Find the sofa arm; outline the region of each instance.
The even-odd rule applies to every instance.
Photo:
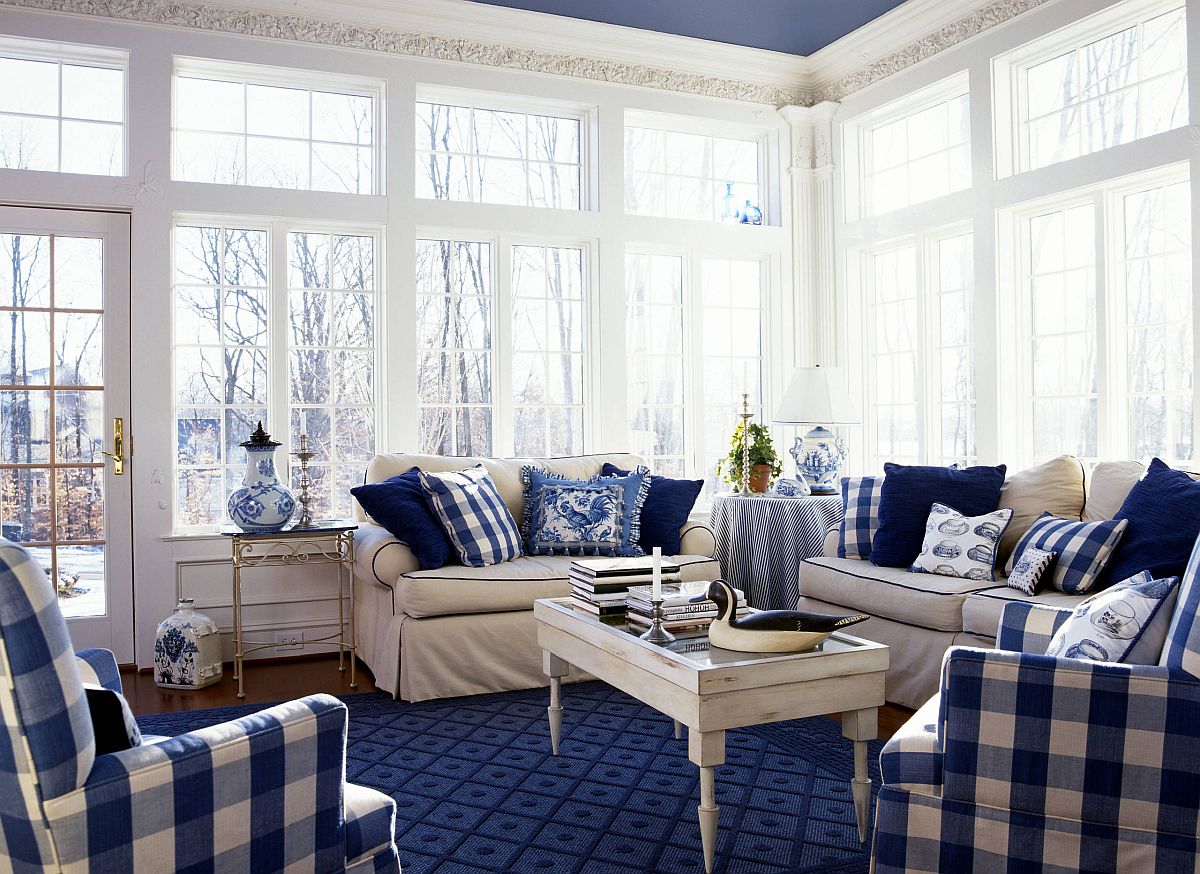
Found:
[[[827,530],[823,545],[823,557],[837,557],[840,538],[840,525],[836,525]]]
[[[395,538],[383,527],[371,523],[361,522],[355,534],[354,546],[355,550],[354,572],[360,579],[377,582],[392,588],[402,574],[420,570],[420,564],[407,544]]]
[[[1194,754],[1200,739],[1200,682],[1179,671],[1157,666],[1129,665],[959,647],[953,647],[944,658],[939,725],[943,737],[943,798],[1052,817],[1192,836],[1196,830],[1196,788],[1200,781],[1200,758]]]
[[[122,683],[118,666],[115,656],[110,650],[99,648],[92,648],[76,651],[75,655],[80,674],[81,680],[86,683],[96,684],[119,694],[123,694]]]
[[[1072,611],[1026,602],[1010,602],[1004,606],[997,631],[997,650],[1040,655],[1044,655],[1054,634],[1070,615]]]
[[[707,524],[696,522],[689,522],[680,529],[680,555],[702,556],[711,558],[716,556],[716,549],[717,545],[715,532]]]
[[[128,871],[210,870],[232,860],[260,871],[280,871],[294,867],[312,871],[340,871],[345,865],[343,793],[347,708],[330,695],[314,695],[266,709],[239,719],[98,758],[82,789],[46,801],[44,806],[63,870]]]

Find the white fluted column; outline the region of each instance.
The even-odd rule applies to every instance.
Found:
[[[789,173],[792,190],[794,240],[794,290],[798,320],[796,365],[836,365],[841,363],[839,305],[834,239],[834,165],[832,153],[832,120],[839,103],[823,102],[811,107],[786,106],[778,110],[791,128],[792,147]]]

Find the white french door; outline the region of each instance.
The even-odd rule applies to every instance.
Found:
[[[128,214],[0,206],[0,535],[28,547],[55,583],[76,649],[97,646],[112,649],[120,663],[133,662],[133,582],[130,467],[130,219]],[[116,445],[117,428],[123,428],[123,446]]]

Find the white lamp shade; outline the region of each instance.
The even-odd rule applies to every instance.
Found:
[[[845,372],[841,367],[797,367],[774,418],[775,422],[781,424],[811,424],[815,425],[856,424],[861,422],[857,408],[848,395],[848,383]]]

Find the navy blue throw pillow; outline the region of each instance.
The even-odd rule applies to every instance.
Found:
[[[878,566],[909,567],[920,552],[931,507],[935,501],[953,507],[965,516],[977,516],[996,511],[1007,466],[977,466],[963,469],[929,466],[914,466],[886,463],[878,510],[879,526],[873,540],[869,561]]]
[[[652,475],[650,481],[649,494],[642,508],[640,545],[648,555],[654,547],[661,547],[664,554],[669,556],[678,555],[681,549],[680,529],[687,523],[688,517],[703,487],[703,480],[691,480],[673,479]],[[629,472],[607,462],[601,470],[602,476],[626,476]]]
[[[440,568],[450,562],[454,553],[443,526],[430,509],[419,475],[419,468],[413,467],[410,471],[377,483],[370,483],[352,488],[351,493],[358,501],[368,515],[395,537],[409,546],[424,570]]]
[[[1113,520],[1127,520],[1125,533],[1113,557],[1097,583],[1101,588],[1113,581],[1121,581],[1143,570],[1148,571],[1154,579],[1183,575],[1193,547],[1200,533],[1200,484],[1183,471],[1173,470],[1158,458],[1154,458],[1143,478],[1135,484]]]

